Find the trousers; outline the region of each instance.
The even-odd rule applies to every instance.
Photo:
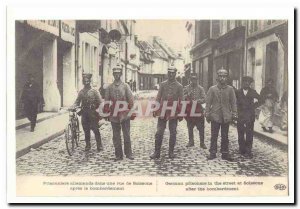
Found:
[[[203,144],[204,144],[204,135],[205,121],[204,117],[201,117],[197,118],[188,118],[187,121],[188,132],[189,138],[189,142],[190,144],[194,144],[194,135],[193,130],[196,125],[197,130],[198,128],[199,133],[200,143]]]
[[[228,148],[229,144],[228,135],[229,127],[229,123],[220,123],[213,121],[211,121],[211,141],[210,150],[209,150],[211,154],[216,154],[217,152],[217,143],[220,127],[221,129],[221,153],[224,154],[228,154]]]
[[[253,136],[254,122],[250,121],[252,122],[238,122],[237,125],[238,137],[239,149],[240,153],[246,153],[250,154],[252,149],[253,140]],[[245,140],[245,136],[246,134],[246,138]]]
[[[128,119],[121,122],[122,123],[111,122],[113,133],[113,142],[115,150],[115,155],[117,158],[121,158],[123,157],[123,153],[121,135],[121,129],[122,129],[124,140],[124,152],[127,157],[131,157],[132,153],[131,143],[130,134],[130,119]]]
[[[38,109],[38,104],[37,102],[33,102],[27,101],[24,105],[24,111],[26,116],[30,122],[31,124],[31,128],[35,128],[36,124]]]
[[[83,110],[82,113],[81,117],[82,121],[82,125],[85,135],[85,141],[87,146],[90,146],[90,131],[92,130],[95,136],[95,138],[98,148],[101,144],[101,137],[98,126],[98,120],[96,111],[92,110]]]
[[[169,129],[170,133],[169,144],[169,153],[173,153],[176,142],[177,128],[178,120],[176,119],[171,119],[167,121],[168,120],[160,119],[159,117],[157,125],[157,131],[155,135],[155,152],[158,154],[160,154],[161,147],[163,138],[164,130],[165,132],[167,122],[169,121]]]

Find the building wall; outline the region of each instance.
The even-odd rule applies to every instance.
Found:
[[[185,75],[184,74],[184,60],[182,59],[175,59],[174,61],[174,65],[177,70],[177,74],[181,76]]]
[[[92,78],[92,83],[91,83],[94,88],[99,88],[100,86],[99,65],[99,40],[98,33],[88,33],[84,32],[86,33],[80,33],[79,36],[79,43],[78,64],[78,73],[79,77],[78,82],[78,90],[82,89],[83,85],[82,84],[82,76],[80,76],[84,73],[90,73],[93,75]]]
[[[274,75],[274,76],[273,80],[276,85],[276,89],[280,96],[283,94],[284,88],[284,51],[282,46],[279,41],[277,36],[275,34],[271,34],[271,35],[264,37],[254,41],[250,41],[249,40],[248,45],[247,74],[248,75],[253,76],[254,80],[255,80],[254,84],[254,88],[259,92],[264,87],[266,82],[265,73],[267,63],[266,58],[266,51],[267,45],[271,43],[277,43],[278,49],[277,71],[277,75]],[[255,50],[255,59],[250,58],[251,56],[249,52],[249,51],[253,50],[251,51]],[[255,65],[252,71],[252,68],[253,64]]]

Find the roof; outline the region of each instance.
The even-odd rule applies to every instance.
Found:
[[[137,41],[136,45],[139,47],[140,51],[140,60],[142,60],[146,62],[153,62],[152,57],[153,49],[152,47],[148,42],[144,41]]]
[[[169,56],[175,59],[178,57],[174,51],[159,37],[158,36],[154,36],[153,38],[153,42],[156,42],[168,55]]]

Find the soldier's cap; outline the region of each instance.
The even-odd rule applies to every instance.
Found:
[[[246,81],[250,82],[253,82],[253,78],[249,76],[245,76],[243,77],[242,78],[242,82],[248,82]]]
[[[84,78],[91,79],[92,78],[92,74],[90,73],[83,73],[82,76]]]
[[[191,73],[190,75],[190,79],[191,78],[197,79],[198,77],[197,73]]]
[[[122,73],[122,67],[120,65],[116,65],[118,66],[114,67],[112,71],[114,72],[112,73]]]
[[[168,72],[175,72],[176,74],[177,70],[172,64],[169,68],[168,66]]]
[[[217,75],[228,75],[228,71],[222,67],[222,68],[217,71]]]

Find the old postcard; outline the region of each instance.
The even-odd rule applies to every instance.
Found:
[[[60,13],[42,14],[35,9],[20,12],[21,8],[9,8],[8,13],[8,31],[12,33],[8,38],[8,81],[8,115],[7,119],[8,129],[8,202],[114,202],[120,197],[125,202],[147,202],[151,199],[158,202],[166,202],[173,198],[173,202],[248,202],[285,203],[294,201],[294,126],[293,119],[294,73],[293,60],[294,26],[292,9],[282,9],[280,15],[274,10],[267,12],[258,9],[257,18],[247,18],[247,13],[223,13],[224,17],[214,16],[209,10],[199,15],[191,9],[191,15],[180,18],[140,18],[136,16],[90,18],[88,8],[85,19],[75,12],[69,17],[61,18]]]

